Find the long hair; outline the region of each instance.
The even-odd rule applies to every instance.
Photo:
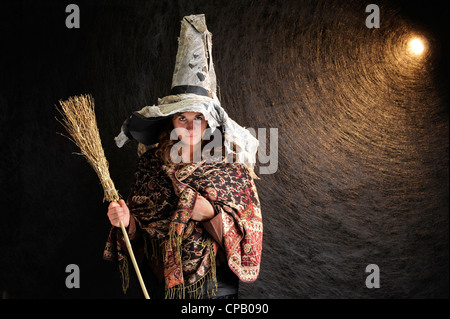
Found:
[[[170,152],[172,148],[178,141],[179,140],[171,140],[170,137],[171,131],[174,129],[171,116],[166,121],[158,138],[159,145],[156,151],[156,155],[164,164],[168,164],[172,162],[170,156]]]

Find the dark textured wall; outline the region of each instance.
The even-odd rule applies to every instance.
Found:
[[[261,275],[256,283],[241,285],[240,296],[246,298],[448,298],[448,218],[449,214],[448,135],[448,2],[380,1],[381,26],[378,30],[365,27],[367,2],[360,1],[74,1],[81,9],[81,29],[66,29],[65,24],[67,1],[22,1],[2,5],[2,34],[6,44],[1,62],[3,83],[0,98],[2,217],[0,224],[0,289],[6,298],[143,297],[135,285],[126,296],[122,295],[117,266],[100,259],[109,228],[101,186],[93,171],[83,158],[70,154],[78,150],[68,140],[56,134],[64,129],[55,121],[57,100],[89,92],[95,97],[98,124],[113,178],[122,195],[127,196],[136,160],[135,143],[118,150],[112,142],[126,116],[133,111],[152,104],[169,92],[177,45],[180,18],[189,14],[205,12],[208,26],[213,35],[213,51],[222,104],[232,118],[248,127],[278,128],[278,171],[257,181],[265,227]],[[422,34],[428,41],[428,48],[420,57],[408,53],[408,42],[412,34]],[[65,267],[73,262],[81,269],[81,289],[67,289]],[[367,289],[365,266],[376,263],[380,269],[380,289]]]

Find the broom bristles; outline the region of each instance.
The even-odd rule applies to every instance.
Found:
[[[120,197],[109,174],[109,166],[102,147],[94,110],[94,100],[90,94],[71,97],[64,101],[60,100],[59,102],[62,108],[62,111],[57,108],[62,116],[62,121],[57,120],[63,125],[72,138],[67,137],[74,142],[80,149],[81,153],[93,167],[100,180],[104,190],[104,200],[110,201],[118,201]],[[126,228],[121,220],[120,226],[126,246],[134,267],[143,292],[146,299],[150,299],[143,280],[128,237]]]
[[[62,117],[62,121],[57,120],[63,125],[71,137],[61,134],[69,139],[77,145],[81,151],[81,155],[85,157],[97,174],[104,190],[104,201],[118,201],[120,197],[109,174],[109,165],[104,153],[96,120],[94,109],[94,100],[90,94],[82,95],[70,97],[66,101],[60,100],[61,110],[57,108]]]

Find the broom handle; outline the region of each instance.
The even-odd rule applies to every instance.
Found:
[[[126,230],[122,221],[120,221],[120,227],[122,230],[126,245],[130,256],[137,275],[140,284],[143,292],[146,299],[150,299],[144,283],[138,266],[134,255],[130,241]]]

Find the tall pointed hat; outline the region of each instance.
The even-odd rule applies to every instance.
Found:
[[[203,114],[213,132],[217,127],[221,127],[225,135],[224,142],[226,156],[233,152],[233,145],[235,145],[238,160],[247,166],[253,174],[253,168],[256,161],[256,153],[259,141],[246,129],[242,127],[230,118],[222,107],[216,92],[217,87],[212,55],[212,35],[207,28],[204,14],[185,16],[181,22],[181,28],[171,90],[168,96],[158,99],[158,105],[147,106],[132,114],[125,122],[120,133],[115,139],[117,146],[122,147],[128,139],[136,139],[139,143],[149,146],[158,143],[158,137],[161,131],[164,120],[177,113],[188,112],[198,112]]]

